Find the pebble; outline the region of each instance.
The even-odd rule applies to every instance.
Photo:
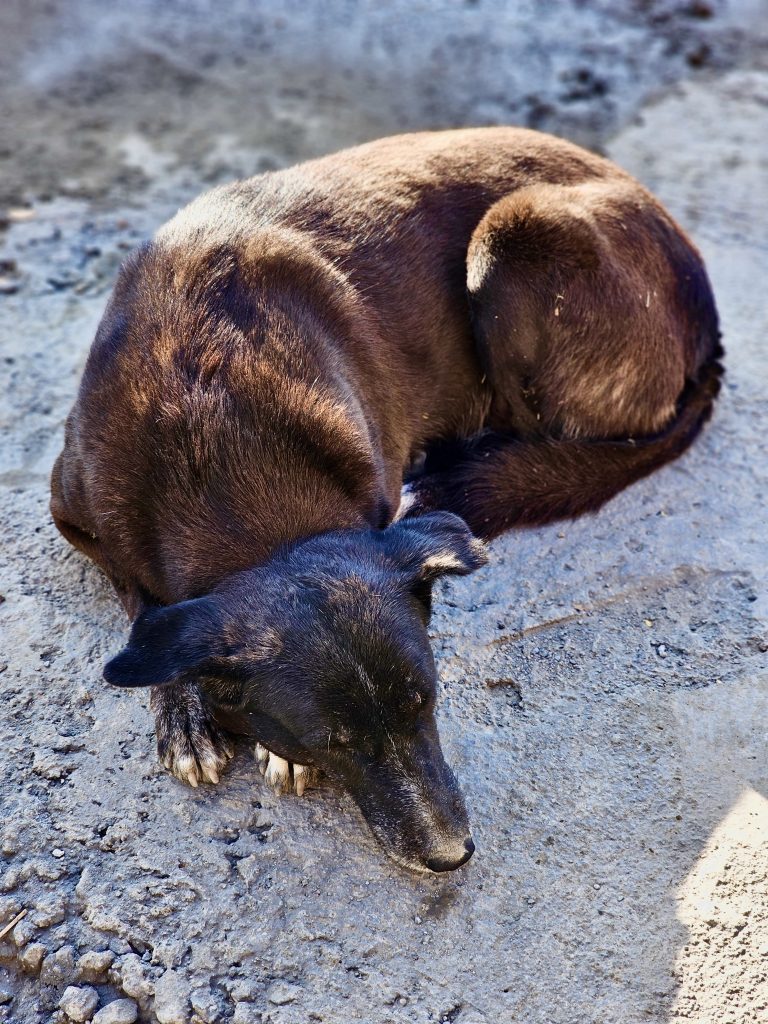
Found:
[[[21,902],[15,897],[0,897],[0,926],[4,926],[19,914],[23,908]]]
[[[25,946],[18,955],[18,959],[25,971],[30,974],[37,975],[40,971],[43,960],[46,956],[47,950],[43,944],[38,942],[33,942]]]
[[[60,923],[65,919],[65,902],[59,897],[54,897],[42,901],[38,904],[33,916],[33,920],[34,924],[41,928],[48,928]]]
[[[14,942],[17,948],[21,948],[27,945],[33,938],[39,929],[36,923],[29,917],[25,917],[15,925],[11,933]]]
[[[51,851],[53,857],[59,859],[64,857],[64,851],[60,848],[55,848]]]
[[[167,970],[155,984],[155,997],[154,1012],[160,1024],[186,1024],[189,1015],[188,984],[182,977],[172,970]]]
[[[212,992],[207,988],[202,987],[194,990],[191,994],[190,1000],[192,1008],[196,1015],[206,1024],[214,1024],[219,1019],[220,1011],[217,1000]]]
[[[46,957],[42,965],[40,975],[41,983],[53,987],[60,987],[73,977],[74,971],[74,948],[68,945],[62,947],[54,953]]]
[[[264,1019],[261,1013],[253,1003],[240,1002],[236,1004],[232,1024],[260,1024]]]
[[[93,1024],[135,1024],[138,1017],[138,1008],[136,1002],[131,999],[118,999],[103,1007],[93,1018]]]
[[[137,1000],[141,1004],[153,993],[154,989],[152,984],[146,977],[144,973],[144,966],[139,956],[133,952],[124,956],[120,962],[120,979],[121,987],[126,995]]]
[[[77,973],[80,980],[88,982],[101,981],[116,957],[111,951],[107,950],[102,952],[90,951],[82,955],[77,962]]]
[[[269,988],[267,995],[268,1001],[275,1005],[283,1005],[295,1001],[301,993],[301,989],[299,986],[283,982],[277,982]]]
[[[9,830],[3,838],[0,847],[0,851],[4,855],[10,857],[18,853],[21,845],[18,834]]]
[[[13,994],[11,990],[3,986],[0,986],[0,1007],[8,1004],[13,1000]]]
[[[78,1024],[82,1024],[91,1018],[98,1004],[98,994],[94,988],[87,986],[82,987],[68,986],[65,990],[59,1002],[59,1006],[70,1019]]]

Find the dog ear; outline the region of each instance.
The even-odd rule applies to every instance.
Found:
[[[487,564],[488,558],[485,544],[473,535],[465,522],[455,514],[448,512],[433,512],[420,516],[403,520],[392,525],[386,531],[390,553],[409,576],[413,585],[428,584],[443,575],[466,575]]]
[[[209,598],[200,598],[161,608],[152,608],[144,612],[134,623],[128,643],[121,653],[107,663],[103,674],[107,682],[124,687],[159,686],[171,683],[183,673],[200,666],[204,661],[223,652],[220,617],[214,604]]]

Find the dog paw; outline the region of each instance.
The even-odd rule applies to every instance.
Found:
[[[271,752],[261,744],[257,743],[254,752],[261,773],[264,777],[267,784],[277,794],[294,791],[299,796],[303,795],[306,787],[316,782],[316,772],[312,769],[305,766],[290,762]]]
[[[220,775],[235,752],[226,735],[217,724],[206,706],[201,694],[194,687],[169,687],[153,692],[152,707],[155,712],[158,755],[161,762],[175,777],[196,789],[201,780],[218,784]]]

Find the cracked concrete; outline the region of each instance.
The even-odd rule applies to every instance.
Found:
[[[97,1022],[274,1022],[605,1024],[746,1022],[768,1019],[768,819],[765,506],[768,489],[766,418],[768,80],[765,2],[699,3],[354,4],[232,3],[140,1],[111,10],[94,1],[10,3],[1,8],[3,253],[0,257],[0,503],[3,524],[0,677],[0,930],[27,911],[0,941],[0,1021],[27,1024],[69,1021],[58,1005],[67,988],[93,989],[66,996],[70,1011]],[[348,799],[325,788],[279,801],[265,790],[246,748],[217,788],[187,789],[158,768],[147,701],[104,685],[100,667],[126,634],[122,614],[100,574],[57,535],[47,513],[47,479],[93,332],[122,255],[207,184],[413,126],[522,121],[600,147],[656,191],[704,250],[722,314],[728,373],[715,420],[684,459],[621,495],[595,517],[496,541],[488,568],[441,590],[432,628],[441,680],[440,722],[446,753],[464,785],[478,851],[466,869],[446,878],[413,877],[384,859]]]

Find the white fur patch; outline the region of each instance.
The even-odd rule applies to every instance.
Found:
[[[422,569],[425,572],[448,572],[452,570],[461,570],[466,568],[466,564],[453,552],[447,551],[429,557],[423,562]]]
[[[473,537],[469,542],[470,549],[475,556],[485,564],[488,560],[488,549],[486,543],[479,538]]]
[[[401,490],[401,498],[400,503],[394,517],[393,521],[396,522],[403,518],[413,506],[416,501],[416,497],[411,485],[404,485]]]

